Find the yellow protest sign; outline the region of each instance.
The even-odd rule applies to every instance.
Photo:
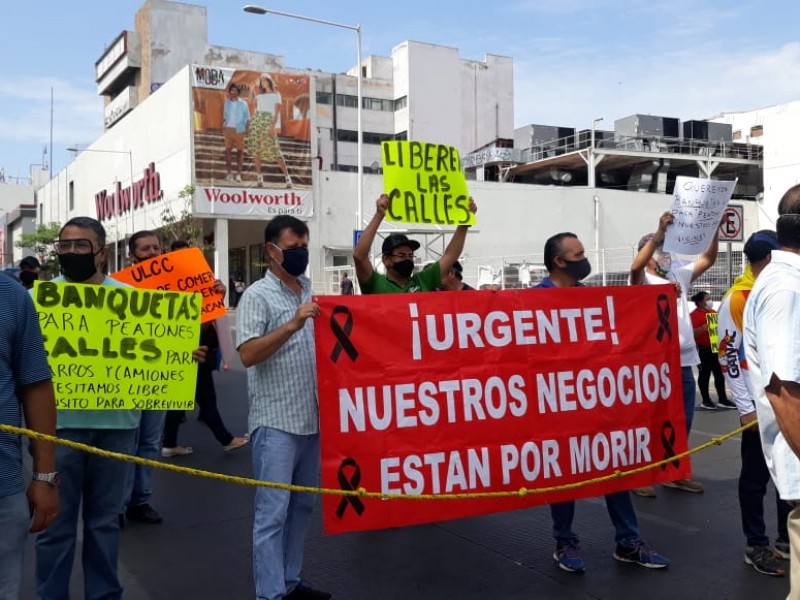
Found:
[[[201,294],[146,290],[126,287],[61,283],[36,281],[33,292],[48,359],[52,371],[57,404],[59,409],[141,409],[145,410],[192,409],[194,402],[197,367],[191,356],[199,344],[202,298]]]
[[[449,225],[472,225],[476,223],[475,215],[469,209],[469,194],[457,149],[445,145],[411,141],[384,141],[382,145],[382,161],[384,181],[384,192],[389,196],[390,202],[386,215],[387,221]]]
[[[718,353],[719,345],[718,330],[717,326],[718,320],[718,313],[706,313],[706,320],[708,327],[708,332],[711,344],[712,353]]]

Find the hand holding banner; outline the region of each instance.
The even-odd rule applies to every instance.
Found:
[[[226,315],[227,311],[224,305],[224,295],[214,289],[216,278],[199,248],[186,248],[139,262],[114,274],[110,277],[137,288],[184,292],[199,292],[202,296],[202,324]]]
[[[408,141],[384,141],[382,145],[384,189],[390,200],[386,216],[387,220],[396,222],[453,225],[474,225],[476,221],[474,213],[469,210],[469,194],[457,149],[445,145]]]

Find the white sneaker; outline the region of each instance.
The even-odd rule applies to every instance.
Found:
[[[241,174],[237,174],[235,177],[235,181],[240,182],[242,182],[242,179]]]
[[[263,185],[263,177],[260,175],[258,175],[257,180],[257,184],[256,182],[257,187],[262,187]]]
[[[289,189],[291,189],[293,185],[293,183],[290,175],[287,174],[286,179],[286,187]]]
[[[234,177],[232,173],[230,172],[228,172],[225,178],[226,181],[233,181],[234,179]]]
[[[170,458],[180,456],[185,456],[193,454],[193,448],[191,447],[175,446],[177,447],[171,448],[162,447],[161,452],[161,456],[165,458]]]

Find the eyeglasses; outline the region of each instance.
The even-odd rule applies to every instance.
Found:
[[[74,240],[57,240],[53,243],[58,254],[68,253],[74,249],[74,252],[78,254],[88,254],[93,252],[93,246],[91,241],[87,239],[76,239]]]
[[[415,255],[414,253],[408,253],[406,254],[390,254],[391,257],[400,259],[404,260],[409,259],[414,259]]]

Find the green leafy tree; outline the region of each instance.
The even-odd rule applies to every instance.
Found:
[[[39,224],[34,233],[23,234],[16,243],[17,247],[30,250],[34,253],[39,260],[42,266],[42,270],[48,275],[52,275],[58,273],[59,268],[57,256],[53,243],[58,237],[61,227],[60,223],[54,222],[47,224]]]
[[[181,240],[188,242],[192,246],[198,247],[204,250],[213,250],[213,244],[206,244],[203,238],[203,231],[201,222],[193,215],[193,200],[195,188],[188,184],[178,195],[183,200],[183,204],[178,215],[171,205],[167,204],[161,214],[162,224],[160,228],[162,235],[162,242],[168,246],[172,241]]]

